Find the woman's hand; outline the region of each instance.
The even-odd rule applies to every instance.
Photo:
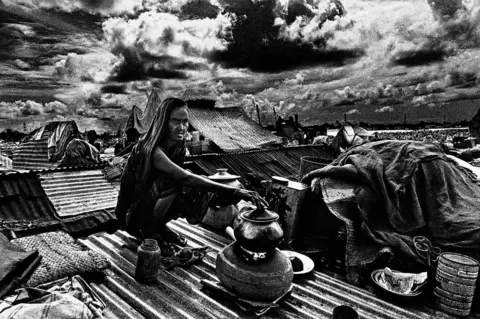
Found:
[[[234,192],[234,197],[248,201],[252,202],[255,206],[260,207],[262,206],[260,205],[267,206],[268,206],[268,204],[265,199],[264,199],[255,191],[251,191],[244,189],[240,188],[236,188]]]

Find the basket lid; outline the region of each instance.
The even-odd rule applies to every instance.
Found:
[[[461,254],[448,252],[446,253],[441,254],[441,257],[452,262],[457,263],[461,265],[476,267],[480,267],[478,261],[471,257]]]

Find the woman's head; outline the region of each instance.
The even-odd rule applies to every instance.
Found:
[[[189,123],[188,122],[189,118],[188,117],[188,109],[185,103],[184,105],[174,108],[170,114],[168,122],[168,127],[166,135],[166,138],[171,141],[179,142],[184,140],[187,132]]]
[[[188,123],[188,108],[186,104],[183,100],[176,98],[168,98],[163,100],[156,110],[156,113],[144,138],[145,147],[150,150],[160,143],[168,139],[172,139],[175,141],[180,141],[184,139]],[[180,134],[184,131],[183,138],[180,138]]]

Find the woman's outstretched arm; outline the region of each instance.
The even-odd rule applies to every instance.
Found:
[[[156,147],[153,153],[152,160],[152,164],[154,168],[170,176],[170,177],[183,185],[194,188],[201,188],[207,191],[217,193],[234,196],[234,197],[245,200],[250,201],[258,206],[262,204],[266,205],[265,200],[260,197],[257,192],[247,190],[233,187],[212,181],[212,180],[190,172],[177,165],[169,159],[160,147]]]

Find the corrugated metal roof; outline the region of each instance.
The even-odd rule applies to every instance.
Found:
[[[41,184],[53,206],[57,214],[65,224],[68,232],[73,233],[89,234],[103,228],[109,228],[114,226],[114,209],[117,203],[118,191],[118,187],[113,185],[106,179],[102,170],[97,168],[88,170],[60,170],[39,172],[39,177]]]
[[[36,170],[54,168],[58,166],[58,161],[63,153],[68,141],[70,140],[72,134],[79,133],[77,125],[75,121],[53,121],[31,132],[13,153],[13,169]],[[56,161],[49,161],[48,156],[48,145],[49,139],[52,134],[58,134],[55,139],[55,151],[53,155]],[[41,134],[40,139],[35,139],[35,135]]]
[[[261,148],[269,145],[282,144],[282,139],[256,123],[247,116],[241,107],[225,108],[199,108],[191,107],[189,110],[189,120],[192,127],[206,137],[210,139],[225,152],[231,152]]]
[[[23,143],[16,149],[14,150],[13,157],[13,168],[16,169],[32,170],[37,169],[46,169],[55,168],[57,165],[57,163],[48,161],[48,139],[51,133],[46,130],[39,140],[30,140]]]
[[[106,318],[252,318],[256,316],[244,312],[234,304],[214,296],[202,289],[201,279],[216,280],[215,265],[217,253],[232,241],[225,237],[200,227],[191,225],[182,220],[169,222],[172,229],[184,235],[189,240],[189,246],[196,247],[208,246],[212,248],[200,265],[191,265],[189,269],[176,268],[170,271],[159,271],[157,281],[151,285],[138,284],[134,279],[137,246],[126,232],[119,231],[114,234],[99,234],[90,236],[81,242],[90,248],[106,256],[112,263],[112,268],[106,272],[106,277],[99,281],[92,281],[93,289],[107,302]],[[262,318],[330,318],[333,308],[338,305],[347,304],[356,308],[362,318],[448,318],[443,313],[420,305],[410,306],[397,306],[379,299],[369,292],[314,270],[312,273],[294,279],[292,293],[281,302],[279,308],[273,309],[266,313]]]
[[[0,231],[5,230],[12,230],[19,234],[32,234],[47,231],[62,229],[62,222],[56,217],[54,209],[43,190],[39,181],[35,173],[14,173],[10,174],[4,174],[0,176]]]
[[[73,171],[53,172],[46,172],[40,174],[41,183],[48,197],[51,201],[60,217],[69,217],[97,210],[113,208],[116,206],[117,198],[118,194],[116,190],[106,179],[103,173],[99,168],[92,170]]]
[[[242,152],[238,153],[214,154],[195,156],[191,156],[187,159],[193,162],[199,166],[210,175],[215,173],[217,168],[228,168],[230,173],[234,173],[241,176],[245,179],[250,173],[256,174],[265,180],[269,179],[273,176],[279,176],[296,179],[299,173],[301,157],[310,156],[319,157],[328,160],[333,160],[333,156],[322,146],[297,146],[295,147],[289,147]]]

